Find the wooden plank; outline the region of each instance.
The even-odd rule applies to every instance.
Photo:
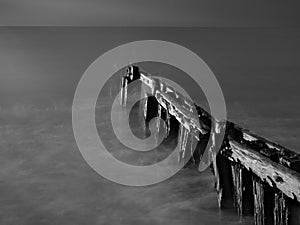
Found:
[[[290,150],[265,138],[259,136],[246,129],[244,129],[236,125],[235,124],[235,129],[243,134],[243,140],[253,147],[255,149],[259,150],[261,154],[265,155],[266,156],[274,161],[279,163],[287,167],[300,173],[300,154],[298,154]]]
[[[189,163],[194,165],[196,164],[195,155],[194,153],[197,149],[197,144],[198,140],[192,135],[190,134],[188,138],[188,147],[187,156],[189,159]]]
[[[259,178],[253,177],[253,186],[254,204],[254,217],[255,225],[265,225],[265,213],[264,206],[265,208],[264,199],[264,185],[262,181]]]
[[[233,190],[235,190],[235,204],[239,215],[248,215],[254,212],[256,224],[262,224],[267,225],[271,224],[290,225],[299,224],[300,178],[300,155],[270,141],[253,134],[249,131],[240,127],[232,122],[227,122],[226,126],[225,145],[229,147],[221,149],[222,154],[218,154],[213,163],[216,180],[216,186],[220,208],[229,208],[233,201]],[[169,125],[167,134],[178,136],[179,124],[184,127],[186,134],[176,139],[182,143],[183,151],[181,152],[183,159],[187,151],[187,141],[190,135],[198,139],[196,155],[197,153],[199,160],[203,154],[202,150],[206,145],[210,131],[213,119],[210,114],[174,90],[174,89],[158,79],[149,77],[146,73],[141,73],[139,79],[150,89],[153,96],[157,101],[156,105],[160,105],[167,113],[164,119]],[[159,111],[159,117],[164,117],[161,109],[156,111],[155,117]],[[236,163],[232,166],[232,170],[226,167],[231,167],[230,163],[227,159],[231,160]],[[254,173],[259,179],[251,182]],[[289,201],[294,198],[293,208]],[[290,207],[288,213],[286,210],[286,205]],[[280,195],[276,194],[278,188]]]
[[[288,201],[282,192],[278,191],[275,192],[274,205],[274,225],[288,225],[289,212],[289,208]]]
[[[140,76],[141,81],[150,89],[152,93],[156,98],[159,103],[184,126],[189,130],[191,134],[198,138],[198,134],[199,132],[203,134],[210,133],[209,128],[205,124],[199,123],[199,119],[194,103],[189,100],[171,87],[158,79],[152,78],[146,74],[142,72]]]
[[[213,162],[213,170],[215,178],[215,186],[217,193],[219,208],[225,209],[229,209],[234,207],[233,197],[234,195],[233,191],[234,191],[232,174],[231,169],[231,163],[227,158],[220,154],[217,154],[216,158]]]
[[[234,205],[236,209],[238,215],[241,216],[252,215],[253,213],[253,207],[254,201],[253,196],[252,181],[252,177],[251,173],[244,168],[244,167],[237,163],[233,163],[232,166],[232,172],[234,191]]]
[[[234,206],[236,210],[238,215],[241,216],[242,214],[242,177],[242,169],[240,165],[238,164],[233,164],[232,167],[232,171],[234,190]]]
[[[264,182],[258,177],[254,175],[253,178],[253,184],[254,206],[254,219],[255,225],[274,225],[274,189]]]
[[[120,102],[121,106],[125,107],[127,102],[127,89],[128,81],[127,77],[122,77],[121,88]]]
[[[156,121],[156,127],[159,135],[161,128],[161,124],[162,126],[161,122],[162,116],[163,111],[162,113],[162,107],[159,103],[158,106],[157,113],[157,117],[158,119]]]
[[[275,189],[265,182],[263,182],[264,188],[264,207],[265,225],[274,225],[274,212],[273,214],[274,208],[274,199]]]
[[[251,171],[263,180],[264,180],[271,186],[275,188],[276,187],[289,197],[293,199],[295,197],[300,202],[300,177],[298,173],[277,163],[274,162],[260,153],[252,149],[233,140],[229,141],[231,148],[231,157],[235,162],[239,162],[246,168]]]

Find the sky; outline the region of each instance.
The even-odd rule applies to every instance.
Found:
[[[300,94],[298,90],[300,66],[300,29],[274,28],[147,28],[93,28],[49,27],[45,28],[37,27],[5,27],[0,29],[0,99],[2,104],[29,101],[45,102],[54,101],[58,99],[72,99],[77,84],[84,72],[95,59],[105,52],[119,45],[132,41],[147,39],[156,39],[174,42],[182,45],[192,50],[204,60],[212,70],[218,79],[228,101],[247,101],[266,102],[272,100],[297,99]]]
[[[265,93],[261,98],[279,98],[278,91],[279,86],[283,86],[284,92],[297,97],[294,80],[299,68],[299,36],[300,26],[299,1],[260,1],[256,0],[244,1],[189,0],[185,1],[170,0],[160,1],[155,0],[151,1],[93,0],[54,0],[50,1],[42,0],[0,0],[0,97],[2,105],[11,102],[24,101],[27,95],[29,99],[42,99],[45,95],[49,102],[55,95],[70,98],[75,89],[77,83],[89,64],[106,51],[121,44],[136,40],[149,39],[155,39],[175,42],[191,49],[204,59],[218,77],[227,93],[229,99],[238,98],[251,99],[253,87],[260,93]],[[230,87],[245,84],[242,89],[245,94],[235,94]],[[256,81],[268,88],[268,93],[256,87]]]
[[[23,0],[0,0],[0,25],[5,26],[190,26],[213,27],[299,27],[300,23],[299,5],[300,1],[262,0],[231,0],[221,1],[215,0],[187,0],[183,1],[175,0],[154,0],[150,1],[142,0],[131,0],[129,1],[117,0]]]

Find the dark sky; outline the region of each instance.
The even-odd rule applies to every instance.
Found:
[[[288,99],[300,99],[299,85],[300,59],[300,29],[274,28],[65,28],[49,28],[0,28],[0,104],[21,102],[27,99],[31,101],[38,100],[44,102],[65,98],[71,100],[78,81],[89,65],[100,55],[114,47],[132,41],[146,39],[156,39],[174,42],[182,45],[197,53],[210,67],[217,77],[228,101],[241,101],[264,102]]]
[[[0,0],[0,25],[5,26],[21,26],[25,25],[34,26],[108,26],[191,26],[214,27],[278,27],[299,27],[300,23],[299,5],[299,1],[265,0],[228,0],[224,1],[220,0],[187,0],[183,1],[175,0],[131,0],[129,1],[119,0],[23,0]]]

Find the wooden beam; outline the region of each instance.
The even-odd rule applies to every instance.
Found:
[[[231,168],[231,162],[224,156],[220,154],[217,154],[216,158],[213,162],[213,170],[215,178],[215,187],[217,191],[218,198],[219,208],[225,209],[229,209],[234,207],[234,186],[232,173]]]
[[[289,215],[289,210],[288,201],[282,192],[278,191],[275,192],[274,205],[274,225],[289,225],[288,221]]]
[[[253,213],[253,203],[254,199],[253,198],[252,180],[252,176],[250,172],[245,169],[242,165],[237,163],[233,163],[232,166],[233,185],[234,187],[234,205],[239,216],[252,215]]]
[[[287,196],[291,198],[295,198],[300,202],[300,175],[296,172],[279,164],[274,162],[265,156],[258,152],[252,149],[245,145],[238,143],[234,140],[230,140],[229,142],[232,150],[230,158],[236,162],[240,162],[246,169],[250,170],[259,177],[267,182],[271,187],[277,188],[281,191]]]
[[[264,199],[264,185],[262,181],[258,178],[253,177],[253,186],[254,204],[254,217],[255,225],[265,225],[265,213],[264,206],[265,208]]]
[[[216,180],[216,186],[220,208],[231,208],[234,200],[237,211],[239,215],[249,215],[254,214],[256,225],[299,225],[300,201],[300,155],[287,149],[264,138],[260,137],[241,127],[227,120],[226,125],[226,132],[222,147],[218,154],[213,154],[213,167]],[[122,85],[123,91],[121,97],[123,104],[127,101],[123,86],[135,79],[140,79],[142,83],[151,92],[150,103],[145,110],[146,117],[146,122],[157,115],[166,121],[168,130],[169,138],[179,137],[177,140],[182,144],[181,158],[184,159],[190,148],[189,141],[191,137],[195,138],[197,143],[197,148],[195,153],[200,160],[209,138],[211,131],[212,123],[214,119],[209,113],[186,98],[167,84],[156,78],[152,77],[140,70],[132,67],[128,72],[126,79],[122,79]],[[182,135],[178,137],[179,127],[180,124]]]
[[[174,88],[162,82],[158,79],[152,78],[145,74],[146,73],[141,72],[140,79],[143,83],[151,92],[155,96],[157,100],[161,105],[163,107],[167,110],[169,114],[173,116],[194,136],[198,139],[199,133],[206,134],[210,132],[210,127],[207,126],[199,120],[198,113],[194,104],[194,103],[189,100],[178,92],[174,90]]]

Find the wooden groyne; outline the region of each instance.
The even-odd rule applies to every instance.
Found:
[[[256,225],[300,225],[300,155],[268,140],[258,136],[234,123],[227,121],[219,121],[217,126],[225,126],[225,136],[220,149],[215,156],[211,151],[213,161],[211,165],[215,178],[215,186],[217,194],[220,209],[234,208],[239,216],[253,216]],[[165,120],[167,128],[166,137],[172,133],[178,136],[181,149],[180,156],[181,159],[188,157],[192,159],[194,163],[199,163],[203,154],[203,149],[208,142],[212,127],[212,122],[216,122],[212,116],[198,105],[183,96],[167,84],[156,78],[152,77],[135,66],[129,66],[122,78],[121,87],[121,103],[124,107],[128,101],[127,90],[127,86],[135,80],[139,80],[150,89],[151,95],[147,96],[142,108],[146,124],[154,117],[159,117]],[[196,149],[193,154],[189,150],[195,148],[196,145]],[[158,123],[157,129],[161,128]]]

